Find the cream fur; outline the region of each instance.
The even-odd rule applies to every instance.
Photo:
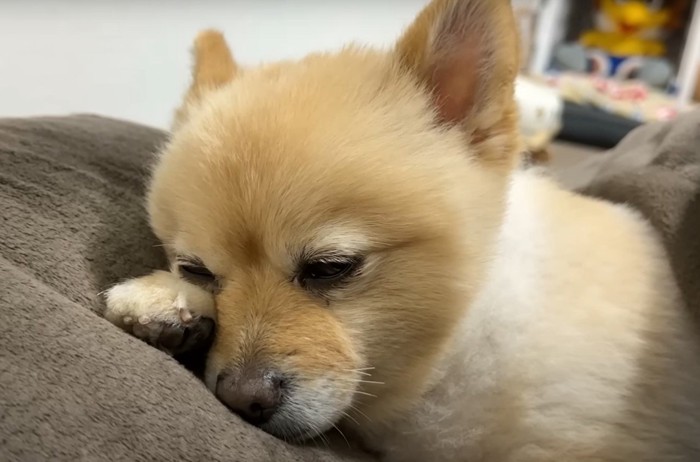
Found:
[[[436,364],[433,388],[397,429],[396,424],[372,435],[392,460],[543,461],[692,461],[700,457],[700,368],[697,361],[699,350],[691,318],[678,308],[682,306],[664,254],[649,226],[634,211],[573,195],[533,173],[518,173],[513,177],[506,216],[486,283],[462,322],[444,362]]]
[[[215,318],[216,314],[213,300],[210,293],[181,279],[171,272],[161,271],[155,271],[149,275],[118,284],[106,291],[105,296],[107,307],[105,317],[114,324],[121,325],[138,322],[140,318],[143,322],[158,321],[173,323],[180,322],[183,310],[189,310],[193,315]]]
[[[236,66],[220,34],[208,31],[196,40],[193,83],[177,115],[172,138],[159,157],[149,189],[148,204],[152,228],[172,255],[198,258],[218,279],[218,290],[185,297],[194,315],[217,317],[217,335],[207,361],[206,383],[214,391],[219,373],[254,366],[282,372],[291,384],[277,413],[261,428],[286,440],[310,438],[337,426],[389,460],[540,461],[700,461],[700,375],[698,338],[686,316],[664,254],[650,228],[632,211],[564,192],[557,185],[530,172],[513,172],[519,147],[512,89],[518,62],[513,19],[506,0],[434,0],[389,53],[351,46],[337,53],[313,55],[299,61],[243,70]],[[173,259],[173,274],[158,273],[117,286],[108,292],[107,318],[118,324],[133,317],[168,314],[167,323],[177,322],[173,302],[185,288]],[[360,255],[363,265],[352,279],[319,295],[297,283],[298,268],[309,255]]]

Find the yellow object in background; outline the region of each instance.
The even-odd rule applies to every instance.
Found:
[[[665,54],[666,49],[661,39],[666,28],[670,26],[673,18],[673,9],[659,1],[625,0],[600,0],[596,21],[597,30],[591,30],[584,33],[579,41],[584,47],[600,49],[613,56],[642,56],[657,57]]]

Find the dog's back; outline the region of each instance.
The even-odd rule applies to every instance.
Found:
[[[694,324],[683,306],[664,253],[651,227],[631,209],[571,194],[534,173],[519,173],[514,176],[497,255],[485,285],[455,339],[452,354],[435,380],[437,385],[404,428],[391,434],[410,434],[412,438],[398,437],[390,446],[396,460],[416,460],[415,454],[440,454],[440,460],[557,461],[700,461],[700,350]]]

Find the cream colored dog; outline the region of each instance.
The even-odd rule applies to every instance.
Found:
[[[161,154],[150,185],[148,204],[152,226],[173,261],[171,270],[118,284],[107,293],[107,319],[173,354],[202,345],[216,321],[216,336],[207,361],[206,384],[222,401],[248,421],[286,440],[302,440],[339,427],[391,461],[700,461],[700,349],[663,252],[648,224],[628,209],[571,194],[533,171],[516,171],[518,147],[513,92],[517,63],[515,27],[507,0],[436,0],[421,14],[394,48],[386,53],[358,47],[253,69],[237,69],[220,34],[205,31],[196,42],[193,84],[177,117],[172,138]]]

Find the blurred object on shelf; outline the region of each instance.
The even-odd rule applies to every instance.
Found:
[[[579,104],[588,104],[608,112],[641,122],[664,121],[673,119],[680,113],[689,110],[690,106],[682,104],[674,97],[651,87],[640,81],[617,81],[586,74],[580,74],[569,72],[565,72],[557,75],[553,75],[543,78],[550,85],[558,89],[561,96],[564,100]]]
[[[534,154],[544,151],[551,141],[555,138],[561,127],[561,120],[563,103],[556,89],[550,88],[546,85],[521,75],[516,81],[516,87],[515,94],[519,112],[520,131],[527,149]]]
[[[542,0],[512,0],[514,14],[519,27],[521,52],[521,64],[520,71],[526,71],[532,58],[533,48],[535,44],[535,35],[538,15]]]
[[[611,148],[618,144],[628,133],[642,124],[641,122],[608,112],[589,104],[581,104],[565,101],[563,106],[562,127],[556,139],[606,149]]]
[[[666,46],[664,41],[670,31],[681,29],[684,25],[683,18],[689,5],[687,0],[598,0],[595,18],[595,29],[585,31],[576,43],[564,43],[557,47],[554,56],[554,66],[561,70],[592,74],[601,77],[609,77],[618,80],[636,79],[658,88],[667,88],[673,80],[673,66],[666,56]]]
[[[601,49],[612,56],[624,57],[641,56],[656,57],[663,56],[666,52],[666,47],[663,41],[670,30],[677,29],[682,26],[681,17],[687,8],[688,4],[687,0],[657,0],[653,1],[633,0],[599,0],[595,23],[596,29],[587,31],[580,37],[580,42],[584,47]]]

